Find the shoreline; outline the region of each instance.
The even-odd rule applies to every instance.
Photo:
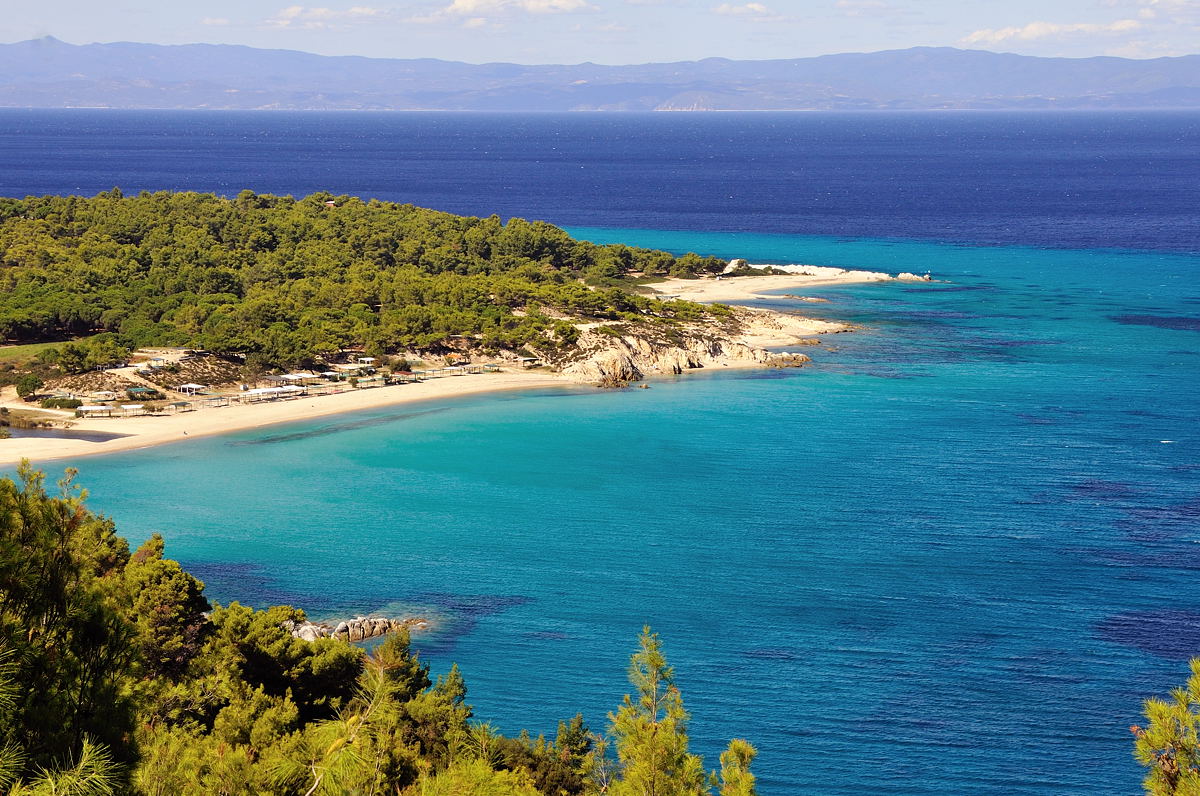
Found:
[[[72,423],[71,431],[107,432],[126,435],[100,442],[79,439],[50,437],[16,437],[0,441],[0,467],[14,467],[25,458],[36,468],[47,462],[126,452],[172,443],[365,410],[376,409],[426,401],[470,396],[503,391],[580,385],[558,374],[503,371],[497,374],[447,376],[422,382],[363,389],[352,392],[317,396],[305,396],[291,400],[223,407],[207,407],[172,415],[117,418],[84,418]]]
[[[805,300],[799,296],[779,296],[765,294],[769,290],[856,285],[898,281],[927,281],[917,277],[906,279],[906,275],[896,277],[880,272],[858,271],[839,271],[835,269],[821,269],[829,272],[814,275],[798,274],[726,277],[719,280],[712,278],[686,279],[672,279],[645,285],[659,293],[701,303],[733,303],[766,299],[786,299]]]
[[[542,371],[503,371],[487,375],[447,376],[427,381],[279,401],[221,407],[206,407],[171,415],[147,415],[132,417],[76,419],[70,425],[69,432],[97,432],[121,435],[100,441],[66,437],[14,437],[0,441],[0,468],[14,468],[25,458],[36,469],[44,469],[43,464],[128,452],[199,439],[375,409],[504,392],[551,388],[606,389],[564,374]],[[687,371],[701,373],[766,367],[754,360],[733,360]],[[774,337],[766,336],[754,339],[759,344],[782,345],[798,339],[783,330]]]
[[[12,468],[26,458],[37,469],[47,463],[135,451],[167,444],[374,409],[498,392],[554,387],[584,387],[589,382],[569,366],[565,372],[503,370],[497,373],[448,376],[421,382],[360,389],[354,391],[243,405],[198,408],[178,414],[112,418],[80,418],[71,422],[69,431],[119,435],[100,441],[75,437],[15,437],[0,441],[0,468]],[[740,349],[675,367],[674,372],[704,372],[769,367],[771,362],[761,356],[748,356],[748,351],[766,355],[765,348],[808,343],[818,335],[850,331],[850,325],[778,312],[746,308],[742,310],[743,332],[727,341]],[[760,291],[783,288],[859,284],[895,280],[887,274],[853,271],[834,274],[756,276],[698,280],[674,279],[651,286],[659,292],[673,293],[690,300],[740,302],[761,298]],[[22,407],[12,387],[0,391],[0,405]],[[646,371],[646,375],[666,375],[672,367],[662,366]],[[68,414],[41,409],[49,414]],[[808,358],[792,354],[804,362]]]

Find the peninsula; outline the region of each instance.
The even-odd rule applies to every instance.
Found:
[[[553,225],[519,219],[467,218],[403,205],[318,194],[300,200],[243,192],[233,199],[190,193],[158,193],[126,198],[116,189],[93,198],[51,197],[0,200],[0,339],[0,423],[68,427],[65,434],[0,439],[0,466],[28,458],[36,462],[119,451],[338,413],[501,390],[589,385],[620,386],[654,375],[680,374],[693,369],[803,365],[804,353],[778,349],[814,342],[817,335],[847,331],[846,325],[785,313],[705,302],[753,300],[761,290],[893,279],[887,274],[805,266],[775,267],[575,240]]]

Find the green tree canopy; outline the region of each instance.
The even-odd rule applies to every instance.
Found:
[[[111,190],[92,198],[48,196],[5,201],[0,218],[0,341],[63,340],[101,334],[94,342],[67,342],[51,355],[66,373],[123,360],[129,349],[151,345],[187,345],[253,356],[266,365],[298,365],[354,344],[382,351],[435,350],[452,337],[467,336],[482,348],[556,348],[573,342],[552,316],[566,314],[585,320],[626,318],[668,324],[679,315],[695,316],[697,304],[658,301],[629,291],[625,280],[636,274],[691,275],[722,270],[723,260],[574,240],[562,230],[544,222],[463,217],[404,205],[317,193],[303,199],[240,192],[232,201],[209,194],[159,192],[127,197]]]
[[[1146,792],[1155,796],[1200,796],[1200,659],[1193,659],[1190,664],[1191,675],[1185,687],[1173,690],[1169,700],[1150,699],[1145,702],[1145,712],[1148,723],[1147,727],[1134,726],[1130,729],[1135,737],[1134,758],[1149,770],[1143,784]]]

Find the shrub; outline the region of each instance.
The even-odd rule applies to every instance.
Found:
[[[40,401],[41,408],[56,409],[75,409],[82,405],[82,401],[72,398],[47,398]]]
[[[41,388],[43,384],[42,380],[33,374],[25,374],[16,381],[16,390],[19,397],[27,401],[32,396]]]

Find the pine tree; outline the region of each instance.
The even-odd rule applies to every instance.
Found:
[[[1149,772],[1143,783],[1147,793],[1153,796],[1200,796],[1200,659],[1192,659],[1191,674],[1186,687],[1174,690],[1170,701],[1150,699],[1145,702],[1145,713],[1149,721],[1148,727],[1132,726],[1131,730],[1136,738],[1134,756]]]
[[[683,706],[682,697],[673,680],[673,671],[662,654],[660,638],[645,627],[640,638],[640,650],[632,656],[628,677],[637,692],[636,698],[626,695],[623,706],[616,713],[609,716],[620,767],[620,778],[609,791],[618,796],[690,796],[710,793],[700,757],[688,752],[687,722],[689,717]]]
[[[740,739],[732,739],[726,751],[720,755],[721,769],[721,781],[720,796],[756,796],[755,777],[750,772],[749,767],[757,753],[756,749],[747,741]]]

